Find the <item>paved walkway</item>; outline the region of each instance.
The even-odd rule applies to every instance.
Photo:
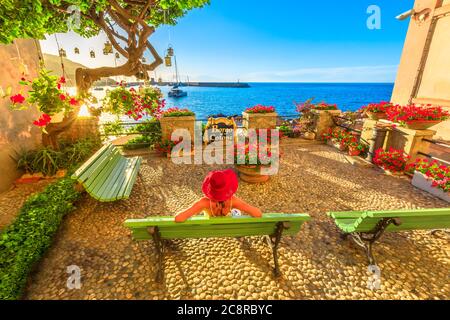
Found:
[[[218,167],[198,166],[176,166],[167,159],[150,157],[145,160],[141,170],[146,183],[138,181],[131,199],[113,204],[102,204],[85,195],[78,205],[78,209],[69,215],[63,223],[53,245],[32,277],[26,295],[28,299],[269,299],[450,299],[449,272],[449,238],[432,236],[429,232],[417,231],[385,235],[374,251],[382,272],[381,289],[375,292],[367,288],[368,275],[367,264],[363,251],[350,241],[341,240],[334,224],[325,214],[329,210],[338,211],[353,210],[445,207],[449,204],[413,188],[407,179],[387,176],[375,169],[355,167],[348,163],[342,154],[327,145],[285,146],[280,173],[267,184],[255,185],[241,184],[237,195],[266,212],[309,212],[314,220],[304,225],[298,236],[283,238],[280,250],[280,260],[283,279],[276,280],[271,276],[272,264],[271,250],[257,238],[246,238],[243,242],[236,239],[207,239],[174,241],[166,255],[165,270],[166,278],[162,284],[155,283],[156,257],[151,243],[136,243],[131,240],[129,232],[122,225],[125,219],[159,215],[171,215],[184,208],[201,196],[201,183],[208,171]],[[66,267],[75,264],[82,269],[82,289],[69,291],[66,286],[67,276]]]

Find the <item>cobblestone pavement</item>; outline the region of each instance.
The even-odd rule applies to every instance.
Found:
[[[31,184],[24,184],[15,186],[8,191],[0,194],[0,230],[1,230],[14,221],[14,220],[23,204],[29,196],[35,193],[42,191],[50,182],[49,180],[42,180],[38,182]]]
[[[272,278],[273,263],[270,249],[259,238],[179,240],[173,242],[166,253],[164,282],[160,284],[154,282],[157,261],[152,242],[132,242],[129,231],[121,225],[128,218],[173,214],[189,205],[201,196],[201,183],[207,172],[218,167],[200,166],[179,166],[164,158],[147,157],[141,169],[144,181],[138,181],[129,200],[116,203],[102,204],[85,195],[78,205],[78,209],[66,217],[53,245],[32,275],[25,298],[30,299],[450,299],[449,270],[449,240],[444,235],[434,236],[425,231],[417,231],[385,234],[374,250],[381,272],[381,289],[376,291],[368,290],[367,283],[370,275],[364,253],[360,248],[349,240],[342,240],[333,222],[326,215],[326,211],[445,207],[449,205],[412,187],[407,178],[387,176],[376,169],[353,166],[347,162],[342,154],[327,145],[285,146],[280,173],[265,185],[251,185],[241,182],[237,195],[266,212],[309,213],[313,219],[304,225],[297,236],[283,238],[280,249],[281,279]],[[66,267],[74,264],[81,268],[81,290],[70,290],[65,287],[68,276]]]

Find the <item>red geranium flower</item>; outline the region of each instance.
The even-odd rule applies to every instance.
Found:
[[[59,96],[60,100],[65,101],[66,100],[66,96],[64,94],[60,94]]]
[[[76,98],[71,98],[69,102],[70,104],[70,105],[74,106],[78,104],[78,100],[74,99]]]
[[[61,78],[60,76],[59,83],[61,84],[65,84],[66,82],[66,80],[64,76],[62,76]]]
[[[33,124],[39,127],[43,127],[47,126],[50,122],[51,121],[51,117],[47,114],[43,113],[41,116],[38,120],[34,121]]]
[[[10,99],[13,104],[17,104],[18,103],[20,104],[24,102],[25,101],[25,97],[24,96],[20,94],[18,94],[11,96]]]

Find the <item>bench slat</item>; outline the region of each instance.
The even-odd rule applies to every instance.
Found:
[[[127,164],[127,160],[126,159],[121,157],[119,162],[116,167],[114,167],[108,178],[108,181],[99,192],[98,194],[101,201],[104,199],[111,199],[116,197],[112,196],[117,193],[117,191],[120,186],[118,183],[118,181],[122,173],[125,169]]]
[[[125,226],[129,228],[134,228],[158,226],[169,226],[180,227],[184,225],[199,225],[203,224],[207,225],[226,224],[232,224],[236,223],[238,224],[255,223],[256,219],[259,223],[266,222],[274,222],[305,221],[309,221],[311,217],[307,214],[264,214],[262,218],[254,218],[245,216],[238,218],[229,217],[217,218],[211,218],[203,216],[195,216],[182,223],[176,223],[173,216],[152,217],[144,219],[130,219],[125,222]]]
[[[91,178],[96,176],[108,162],[108,158],[109,159],[118,151],[111,148],[110,148],[100,155],[95,161],[90,164],[88,168],[82,172],[78,178],[78,181],[82,183],[88,182]]]
[[[98,175],[94,178],[92,183],[88,186],[88,188],[93,194],[100,195],[102,192],[102,188],[107,184],[110,177],[114,169],[119,166],[122,160],[121,156],[119,154],[115,154],[108,162],[107,164]]]
[[[133,187],[137,178],[142,161],[142,159],[143,158],[139,157],[136,162],[134,166],[133,170],[131,174],[131,178],[129,180],[125,190],[122,197],[123,199],[127,199],[131,193]]]
[[[133,175],[135,171],[137,176],[137,171],[140,167],[136,166],[139,159],[140,158],[131,158],[133,159],[128,159],[126,167],[122,172],[120,177],[118,181],[120,181],[120,185],[116,192],[112,196],[117,200],[119,200],[124,199],[128,197],[125,193],[127,186],[133,178]],[[134,180],[133,183],[134,185]]]
[[[98,158],[102,157],[103,153],[108,153],[112,151],[112,145],[105,145],[100,149],[90,158],[77,170],[75,172],[72,176],[72,179],[76,180],[77,179],[94,163],[96,162]]]

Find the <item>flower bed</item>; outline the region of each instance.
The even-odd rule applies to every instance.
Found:
[[[441,107],[433,107],[429,105],[425,106],[410,105],[406,106],[401,106],[398,105],[390,107],[387,111],[387,116],[388,120],[399,123],[401,125],[410,129],[419,130],[423,130],[428,128],[441,122],[446,120],[450,117],[450,113],[446,111]]]
[[[389,173],[403,173],[406,168],[406,164],[410,156],[404,154],[403,150],[399,150],[391,148],[387,151],[380,149],[376,150],[374,159],[373,160],[374,164],[380,167]]]

